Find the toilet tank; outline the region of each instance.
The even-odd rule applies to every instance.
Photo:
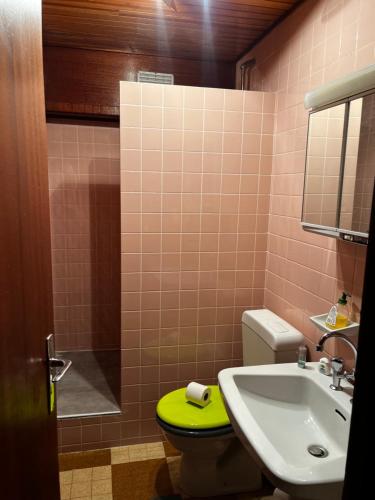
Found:
[[[304,337],[299,331],[275,314],[269,310],[265,309],[259,310],[249,310],[244,312],[242,317],[243,357],[243,365],[256,365],[280,363],[285,363],[297,361],[297,352],[298,348],[303,342]]]

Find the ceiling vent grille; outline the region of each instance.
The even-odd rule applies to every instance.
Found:
[[[173,85],[174,83],[174,74],[158,73],[142,71],[139,71],[137,75],[137,81],[140,82],[145,83],[166,84]]]

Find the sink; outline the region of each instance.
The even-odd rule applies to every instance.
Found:
[[[351,411],[351,386],[346,381],[342,381],[343,391],[334,391],[330,389],[331,378],[319,372],[317,363],[307,363],[305,369],[299,368],[296,363],[240,367],[222,370],[219,374],[219,382],[232,425],[246,448],[273,484],[294,498],[317,500],[337,500],[341,499],[349,434]]]

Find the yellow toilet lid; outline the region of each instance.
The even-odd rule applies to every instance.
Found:
[[[187,401],[185,396],[186,388],[182,388],[171,392],[162,397],[159,401],[156,409],[158,417],[167,423],[176,427],[191,429],[211,429],[225,426],[230,424],[230,423],[218,385],[209,386],[211,389],[211,399],[207,406],[202,408]]]

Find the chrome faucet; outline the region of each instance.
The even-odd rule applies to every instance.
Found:
[[[332,383],[329,387],[333,390],[339,391],[342,390],[341,383],[341,379],[346,378],[346,380],[354,385],[355,379],[355,369],[354,367],[351,373],[343,372],[344,359],[335,356],[332,360]],[[343,334],[339,332],[330,332],[323,335],[316,346],[316,351],[322,351],[324,345],[326,341],[332,338],[340,339],[348,345],[350,346],[354,354],[355,362],[356,367],[357,355],[357,349],[353,342]]]

